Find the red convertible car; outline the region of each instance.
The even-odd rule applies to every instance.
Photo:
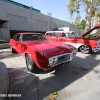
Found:
[[[97,33],[96,31],[97,29],[100,30],[100,25],[99,25],[97,26],[96,26],[83,34],[80,36],[75,32],[71,31],[66,31],[68,32],[64,31],[49,31],[45,33],[46,36],[49,40],[60,43],[66,43],[72,45],[78,49],[78,51],[82,51],[80,52],[84,53],[88,54],[86,53],[96,52],[100,51],[100,37]],[[99,30],[98,32],[100,32]]]
[[[50,41],[41,33],[17,33],[17,35],[16,33],[12,39],[10,39],[11,51],[13,54],[16,51],[17,52],[21,55],[25,57],[26,61],[26,63],[28,70],[32,72],[36,71],[37,68],[40,68],[45,70],[50,69],[58,65],[63,64],[72,60],[73,56],[76,55],[77,51],[78,50],[74,47],[70,45],[57,43],[54,43]]]

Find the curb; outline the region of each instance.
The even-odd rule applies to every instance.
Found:
[[[8,43],[2,43],[4,44],[0,44],[0,49],[3,49],[10,48],[10,44]]]

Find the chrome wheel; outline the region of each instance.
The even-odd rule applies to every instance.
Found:
[[[26,57],[26,63],[29,70],[33,69],[32,68],[32,65],[29,57]]]
[[[80,51],[83,53],[87,54],[91,52],[91,50],[90,46],[86,45],[82,45],[84,46],[81,46]]]
[[[27,68],[30,72],[36,72],[37,70],[38,69],[33,60],[29,54],[27,54],[25,58],[26,58],[26,62]]]
[[[12,53],[16,53],[16,52],[12,47],[11,45],[10,48],[10,52]]]

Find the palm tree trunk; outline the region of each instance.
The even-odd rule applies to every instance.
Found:
[[[99,16],[95,15],[95,26],[99,25],[98,24],[98,17]]]
[[[96,27],[99,23],[99,18],[98,13],[99,12],[95,11],[95,25]],[[97,38],[99,34],[97,33],[99,33],[99,29],[96,29],[95,34]]]
[[[90,28],[91,30],[91,21],[92,13],[92,9],[91,4],[92,4],[90,0],[89,0],[87,5],[86,12],[86,25],[85,32],[89,30]]]

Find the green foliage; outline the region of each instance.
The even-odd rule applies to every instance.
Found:
[[[84,30],[86,26],[86,21],[84,20],[82,20],[80,24],[81,24],[81,29],[83,29]]]
[[[76,11],[77,15],[79,13],[80,3],[79,5],[80,0],[70,0],[69,5],[68,3],[67,8],[69,12],[69,14],[72,16]]]
[[[82,30],[84,30],[86,26],[86,22],[87,21],[83,20],[82,21],[76,24],[75,24],[77,29]]]
[[[75,13],[79,14],[80,12],[80,6],[84,4],[84,10],[86,13],[86,17],[86,22],[90,24],[86,24],[86,29],[90,28],[91,23],[90,25],[91,22],[91,17],[95,17],[99,16],[100,18],[100,10],[98,12],[98,9],[100,9],[100,4],[100,0],[70,0],[68,6],[67,4],[67,8],[68,10],[70,15],[73,16],[74,12]],[[82,27],[80,28],[80,24],[79,23],[75,26],[79,29],[81,29],[82,28],[83,30],[85,25],[83,21]],[[96,11],[97,13],[98,14],[95,13]],[[87,16],[87,15],[91,15],[89,16]],[[90,20],[88,20],[89,18]]]
[[[68,10],[70,15],[72,16],[74,12],[74,8],[75,4],[74,6],[74,0],[70,0],[69,5],[68,3],[67,8]]]
[[[81,30],[81,26],[79,22],[76,26],[77,29]]]
[[[9,43],[9,41],[7,40],[0,40],[0,44],[5,43]]]
[[[88,0],[82,0],[84,3],[85,4],[87,5],[88,4]]]
[[[79,22],[80,24],[81,16],[80,15],[77,15],[74,23],[76,26]]]
[[[97,39],[96,35],[90,34],[88,34],[83,38],[88,39]],[[100,36],[97,37],[100,38]]]
[[[95,36],[88,34],[83,38],[88,39],[96,39],[96,36]]]

